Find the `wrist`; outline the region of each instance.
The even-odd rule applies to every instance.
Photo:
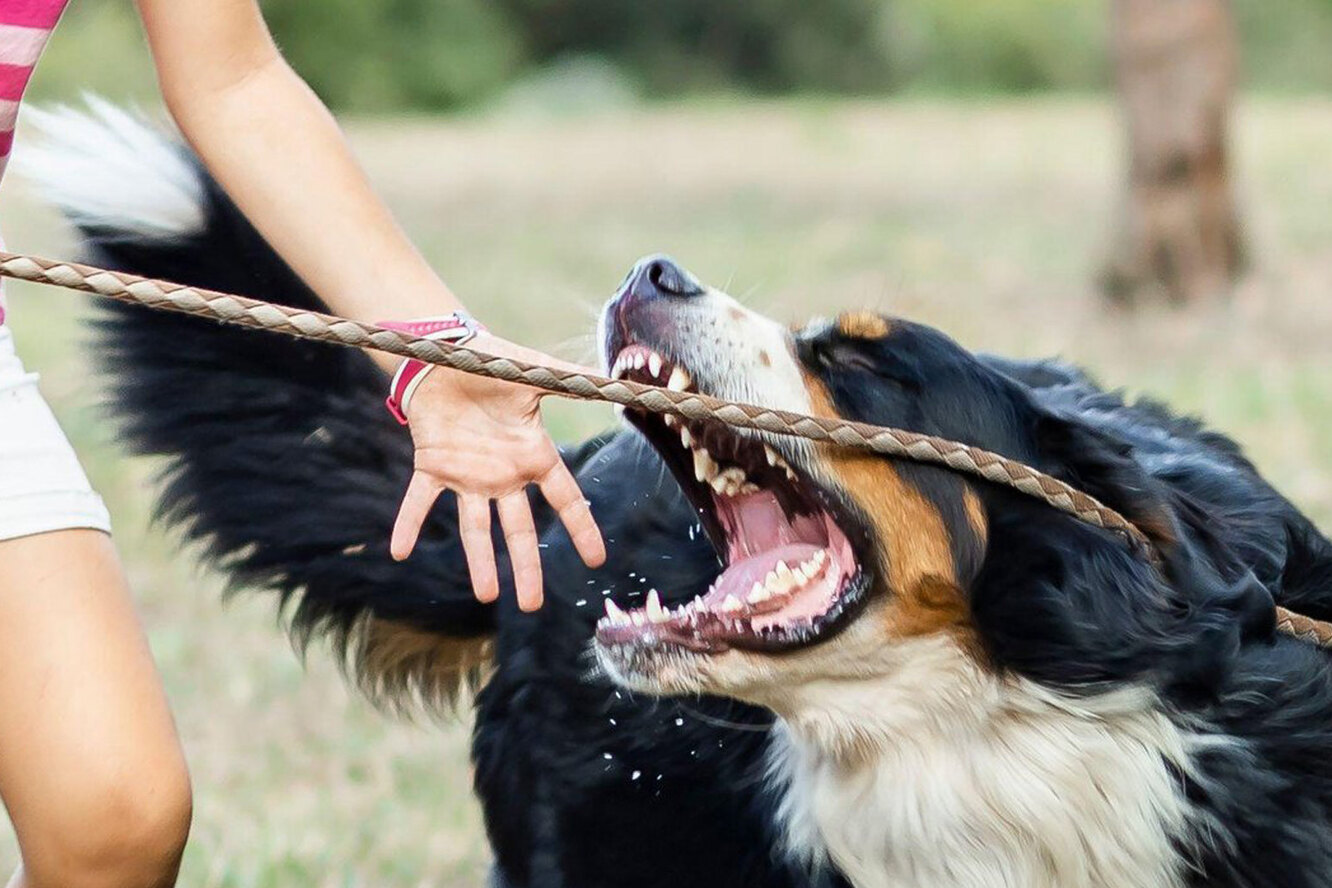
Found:
[[[485,333],[486,328],[464,311],[459,310],[449,314],[404,321],[380,321],[379,326],[400,331],[424,339],[462,345]],[[413,358],[406,358],[399,363],[393,375],[385,403],[388,410],[401,425],[408,425],[408,412],[413,395],[436,366]]]

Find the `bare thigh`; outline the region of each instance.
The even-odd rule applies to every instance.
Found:
[[[190,818],[188,776],[171,714],[110,536],[95,530],[66,530],[0,542],[0,795],[9,811],[33,883],[41,866],[76,867],[116,853],[118,843],[129,857],[141,852],[145,859],[178,853]],[[143,860],[147,872],[163,868],[162,860]],[[105,861],[113,869],[135,861]]]

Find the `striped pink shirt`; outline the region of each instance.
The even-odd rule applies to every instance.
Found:
[[[11,151],[20,101],[50,34],[66,6],[67,0],[0,0],[0,176],[2,176]],[[4,319],[3,293],[0,292],[0,324]]]

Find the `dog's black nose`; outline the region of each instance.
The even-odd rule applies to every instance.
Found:
[[[654,255],[640,260],[629,273],[621,290],[623,294],[645,300],[664,297],[686,298],[703,295],[706,291],[697,279],[668,256]]]

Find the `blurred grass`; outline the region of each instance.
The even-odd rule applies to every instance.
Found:
[[[503,334],[577,358],[590,358],[594,310],[638,255],[661,249],[765,311],[790,319],[866,304],[934,323],[972,348],[1024,355],[1061,354],[1088,366],[1107,383],[1157,395],[1236,436],[1275,483],[1325,524],[1332,525],[1332,348],[1332,101],[1252,100],[1242,108],[1237,135],[1240,183],[1256,265],[1230,305],[1119,316],[1103,311],[1089,285],[1117,204],[1119,132],[1109,106],[1095,101],[1050,99],[1037,101],[713,103],[557,119],[508,115],[452,121],[409,119],[353,122],[353,140],[376,182],[430,258],[478,313]],[[181,727],[196,782],[197,816],[181,884],[195,886],[351,886],[480,885],[487,855],[469,785],[465,729],[395,725],[348,694],[323,650],[302,670],[277,629],[270,603],[260,595],[220,605],[218,579],[196,569],[165,528],[148,526],[150,464],[122,457],[93,406],[97,388],[76,326],[87,297],[46,288],[14,287],[13,316],[19,343],[114,511],[119,539]],[[68,254],[70,244],[53,219],[9,181],[0,195],[10,247],[54,255]],[[552,425],[566,438],[593,432],[610,421],[603,409],[568,404],[552,407]],[[0,841],[0,870],[14,864],[13,843]]]
[[[345,111],[382,112],[486,107],[518,100],[544,102],[557,111],[573,97],[580,106],[598,98],[614,103],[643,94],[658,98],[732,93],[880,95],[889,94],[974,95],[1104,90],[1109,82],[1109,0],[751,0],[743,4],[720,4],[697,0],[662,0],[639,4],[610,0],[390,0],[262,0],[274,35],[292,63],[330,105]],[[35,95],[64,98],[90,88],[117,98],[150,99],[154,94],[153,72],[132,5],[124,0],[80,0],[71,4],[36,76]],[[1332,4],[1327,0],[1236,0],[1231,4],[1241,40],[1244,84],[1266,93],[1326,94],[1332,87]]]

